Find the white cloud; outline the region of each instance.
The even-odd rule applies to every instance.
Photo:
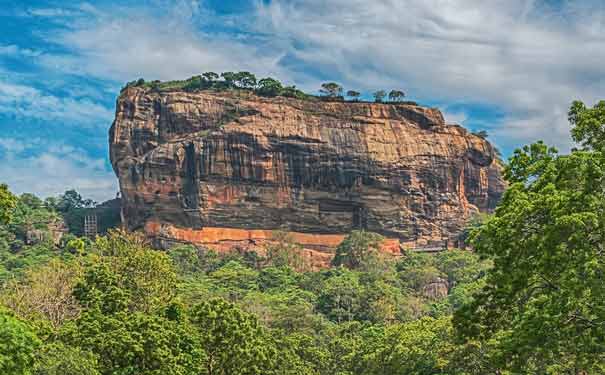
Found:
[[[5,56],[10,56],[17,57],[21,56],[26,57],[35,57],[40,56],[41,52],[26,48],[22,48],[13,44],[8,45],[0,45],[0,55]]]
[[[505,114],[490,129],[491,139],[506,148],[541,139],[566,149],[571,145],[566,117],[567,108],[574,98],[592,103],[601,96],[605,88],[605,5],[597,1],[567,1],[549,6],[550,2],[530,0],[459,1],[441,0],[392,0],[378,1],[356,0],[277,0],[258,2],[254,14],[237,14],[222,18],[201,6],[199,1],[151,0],[151,7],[115,7],[111,9],[85,3],[67,10],[53,9],[30,10],[30,15],[53,17],[53,22],[64,20],[62,30],[46,37],[72,53],[62,55],[42,54],[37,60],[49,68],[123,82],[143,76],[148,79],[180,79],[205,71],[247,70],[299,83],[307,90],[314,90],[320,78],[340,81],[347,87],[370,91],[379,88],[400,88],[421,101],[490,106]],[[462,112],[447,113],[451,122],[474,121]],[[211,24],[224,26],[236,31],[207,33],[203,27]],[[72,105],[91,108],[95,103],[80,101]],[[7,53],[15,49],[7,45]]]
[[[494,1],[473,0],[464,2],[437,0],[410,1],[322,0],[274,1],[268,4],[259,2],[257,28],[289,42],[291,53],[310,67],[317,67],[348,84],[364,88],[373,86],[379,77],[383,77],[378,83],[382,85],[401,86],[415,96],[443,101],[489,104],[498,107],[507,114],[498,133],[502,143],[525,142],[541,138],[560,146],[570,146],[565,113],[572,99],[579,98],[591,102],[603,94],[605,65],[604,5],[596,2],[565,2],[558,8],[548,8],[541,2],[516,0]]]
[[[112,171],[106,168],[104,159],[98,159],[90,158],[84,151],[68,145],[52,145],[40,152],[30,156],[18,155],[24,151],[42,147],[43,142],[36,140],[26,142],[8,138],[0,138],[0,183],[7,183],[12,192],[19,194],[26,192],[34,193],[42,197],[53,196],[61,194],[66,190],[73,188],[80,192],[83,196],[92,198],[98,201],[103,201],[114,197],[118,189],[116,179]]]
[[[105,107],[86,98],[59,97],[43,92],[36,88],[24,85],[2,81],[0,81],[0,111],[6,114],[12,114],[18,117],[37,119],[47,121],[66,121],[75,123],[79,126],[87,126],[103,124],[104,127],[110,122],[114,112]]]
[[[90,74],[94,76],[123,82],[141,77],[164,80],[185,78],[207,71],[248,70],[261,75],[285,76],[287,72],[278,64],[283,54],[269,45],[258,45],[231,35],[201,33],[197,27],[202,17],[213,17],[200,8],[197,2],[180,2],[179,6],[168,7],[165,15],[152,14],[141,8],[112,9],[107,11],[90,6],[85,8],[87,13],[85,19],[71,20],[64,31],[49,36],[49,41],[61,45],[70,50],[71,54],[42,56],[40,62],[47,66],[79,74]]]

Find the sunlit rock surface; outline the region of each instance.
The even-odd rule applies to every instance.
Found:
[[[224,251],[234,248],[260,250],[275,230],[287,231],[306,249],[304,254],[315,267],[328,264],[334,249],[347,233],[358,228],[380,233],[389,239],[383,246],[385,251],[398,253],[400,248],[442,246],[446,242],[453,243],[473,212],[492,210],[502,193],[504,185],[493,147],[485,140],[456,125],[446,125],[440,111],[413,105],[308,101],[285,98],[261,98],[245,92],[156,92],[138,86],[124,89],[118,99],[116,117],[110,132],[111,160],[120,183],[125,223],[129,229],[142,229],[159,243],[187,242]]]

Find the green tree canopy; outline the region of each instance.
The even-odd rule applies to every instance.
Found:
[[[472,243],[479,253],[493,258],[494,266],[487,274],[486,287],[474,297],[473,302],[456,313],[456,327],[465,337],[485,342],[498,340],[498,354],[490,359],[496,367],[519,373],[599,373],[605,371],[605,293],[603,251],[605,240],[605,158],[601,151],[574,151],[569,155],[557,156],[541,142],[515,152],[505,173],[513,183],[506,192],[494,216],[474,233]],[[600,119],[598,112],[581,108],[576,104],[572,109],[574,129],[588,128]],[[599,139],[581,136],[588,148],[599,149]]]
[[[381,103],[387,95],[387,93],[383,90],[378,90],[373,93],[373,96],[376,103]]]
[[[572,138],[587,149],[592,149],[601,151],[605,151],[605,101],[598,102],[593,108],[589,108],[583,103],[579,101],[574,101],[569,112],[568,118],[573,128],[571,132]]]
[[[233,78],[236,85],[241,88],[253,88],[257,85],[257,80],[255,75],[249,72],[245,71],[241,72],[239,72],[234,74]]]
[[[372,375],[393,374],[409,374],[424,375],[449,374],[449,358],[453,348],[452,331],[451,323],[448,318],[434,319],[426,317],[413,322],[390,326],[383,332],[367,332],[374,334],[370,336],[366,333],[364,343],[364,347],[361,351],[362,355],[359,361],[355,363],[356,369],[355,373]]]
[[[16,318],[0,306],[0,373],[10,375],[31,375],[35,357],[35,353],[40,342],[29,326]]]
[[[202,78],[203,77],[207,80],[211,82],[216,81],[219,77],[219,75],[217,73],[213,72],[206,72],[202,74]]]
[[[344,266],[348,268],[355,269],[362,268],[372,262],[372,258],[377,256],[381,244],[384,239],[381,235],[371,232],[355,230],[348,235],[338,247],[335,255],[332,261],[332,265],[337,266]]]
[[[273,373],[276,367],[276,360],[277,352],[275,346],[259,325],[257,319],[241,310],[234,305],[222,299],[212,299],[193,307],[190,316],[191,322],[196,329],[207,357],[206,368],[206,375],[245,375],[268,374]]]
[[[205,364],[205,357],[198,341],[191,329],[183,322],[170,320],[158,315],[152,315],[140,312],[119,312],[115,314],[106,315],[92,310],[83,314],[78,320],[64,326],[61,331],[60,336],[62,341],[85,352],[90,352],[98,356],[98,369],[102,375],[125,374],[150,375],[165,375],[197,374],[202,373]]]
[[[360,92],[352,90],[348,90],[350,91],[347,91],[346,95],[352,99],[352,100],[357,101],[361,94]]]
[[[8,186],[5,184],[0,184],[0,224],[5,224],[9,222],[11,217],[11,212],[16,205],[17,201],[16,197],[8,190]]]
[[[403,91],[397,90],[391,90],[388,95],[390,101],[397,102],[402,101],[405,96],[405,94]]]
[[[335,98],[341,96],[342,96],[343,88],[338,84],[334,82],[326,82],[328,83],[323,83],[320,90],[318,91],[324,96],[330,98]]]
[[[163,308],[171,302],[176,290],[176,275],[171,261],[167,254],[152,249],[139,237],[118,231],[110,231],[106,237],[101,237],[95,242],[95,247],[99,254],[98,260],[85,270],[83,280],[75,287],[75,294],[82,305],[88,308],[96,307],[106,313],[113,313],[121,310],[151,312]]]
[[[60,342],[55,342],[43,346],[39,351],[37,355],[33,373],[36,375],[100,375],[98,368],[98,361],[97,356],[90,352],[82,350],[78,347],[67,346]]]
[[[281,83],[277,80],[272,78],[262,78],[258,83],[258,87],[256,91],[259,95],[264,96],[273,97],[279,95],[283,87]]]

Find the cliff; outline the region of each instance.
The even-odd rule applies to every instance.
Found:
[[[248,92],[176,91],[160,92],[140,87],[127,87],[117,101],[116,117],[110,131],[111,160],[120,183],[123,216],[128,229],[143,229],[155,240],[190,242],[223,251],[236,247],[247,249],[261,249],[275,229],[287,231],[306,249],[305,254],[314,265],[325,265],[331,257],[331,252],[350,230],[360,228],[380,233],[390,239],[384,246],[387,251],[398,252],[400,247],[440,246],[447,241],[454,241],[470,215],[477,211],[488,211],[495,206],[504,188],[493,146],[457,125],[446,125],[439,110],[404,104],[353,103],[258,97]]]

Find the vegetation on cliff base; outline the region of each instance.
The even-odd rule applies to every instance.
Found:
[[[291,254],[300,250],[285,234],[276,233],[277,242],[269,248],[266,257],[253,253],[236,253],[226,256],[184,245],[165,252],[153,250],[140,236],[118,232],[111,233],[94,241],[82,240],[80,245],[22,244],[19,249],[1,248],[0,259],[7,272],[0,291],[0,301],[11,320],[3,325],[6,339],[20,344],[0,353],[13,367],[2,373],[13,374],[353,374],[383,374],[385,368],[396,371],[415,369],[421,373],[443,373],[451,363],[449,348],[454,345],[449,317],[455,305],[471,297],[467,292],[489,265],[468,251],[453,251],[436,256],[411,254],[397,261],[368,261],[364,255],[374,252],[377,235],[355,231],[340,248],[344,266],[313,272],[305,269],[304,260]],[[452,293],[437,298],[426,291],[426,283],[447,279]],[[402,343],[388,362],[382,363],[386,345],[398,341]],[[26,260],[19,269],[10,266],[13,255]],[[37,261],[31,261],[29,255],[35,246]]]
[[[376,236],[362,231],[352,233],[341,245],[333,268],[316,272],[292,268],[301,260],[286,254],[297,249],[285,235],[267,257],[245,251],[224,256],[186,245],[164,252],[153,250],[139,235],[113,231],[93,241],[84,240],[77,246],[56,246],[49,244],[6,246],[19,228],[11,223],[24,213],[18,206],[34,200],[31,196],[13,198],[6,189],[0,208],[5,214],[0,230],[0,264],[6,276],[0,281],[0,371],[4,374],[146,374],[293,374],[463,374],[601,374],[605,372],[605,266],[603,248],[605,238],[605,101],[590,109],[577,101],[569,112],[573,138],[582,147],[564,156],[540,142],[515,151],[504,171],[511,185],[493,216],[479,222],[470,235],[476,252],[454,250],[432,255],[410,253],[395,260],[375,259]],[[15,258],[34,259],[15,267]]]

